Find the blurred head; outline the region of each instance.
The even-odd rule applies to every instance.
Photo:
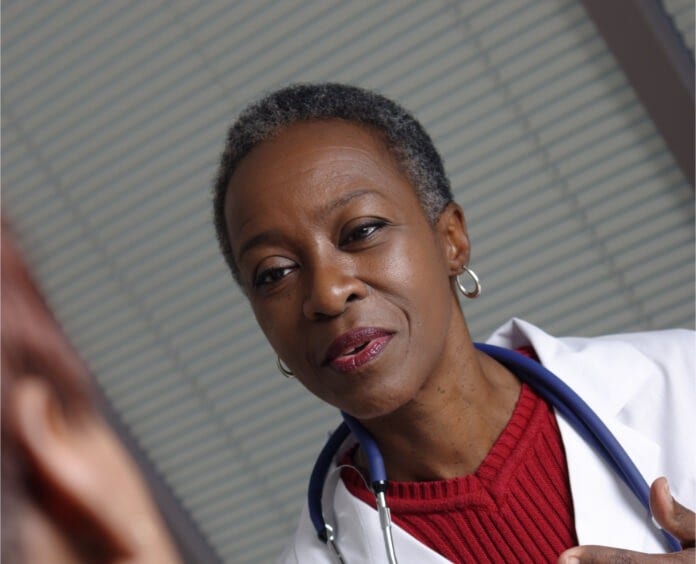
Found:
[[[1,249],[2,331],[1,335],[2,437],[2,561],[7,563],[113,561],[177,561],[171,543],[135,465],[95,407],[89,373],[67,340],[46,304],[28,270],[3,219]]]
[[[239,280],[238,269],[231,251],[224,215],[226,194],[232,177],[240,162],[255,146],[274,137],[290,125],[301,122],[343,120],[363,127],[373,132],[391,155],[393,161],[415,190],[427,218],[433,226],[446,205],[453,200],[449,183],[441,158],[424,128],[410,113],[394,102],[376,93],[353,86],[333,83],[293,85],[274,92],[246,109],[230,129],[214,187],[214,223],[222,253],[235,278]]]

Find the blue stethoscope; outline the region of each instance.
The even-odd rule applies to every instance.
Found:
[[[588,444],[594,448],[621,478],[650,515],[649,496],[649,487],[633,462],[615,437],[592,409],[567,385],[541,364],[514,351],[491,345],[476,343],[476,348],[504,365],[558,411],[561,415]],[[334,528],[325,521],[322,509],[322,495],[324,484],[334,457],[348,436],[353,433],[367,457],[371,485],[376,501],[388,562],[397,563],[392,538],[390,513],[386,501],[387,478],[381,454],[374,440],[364,427],[352,416],[342,412],[344,420],[328,439],[316,462],[310,478],[308,493],[308,505],[310,518],[320,540],[328,546],[339,562],[344,562],[337,545]],[[678,540],[663,530],[668,545],[672,551],[682,550]]]

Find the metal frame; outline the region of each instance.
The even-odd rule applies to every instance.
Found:
[[[694,144],[694,58],[659,0],[582,0],[583,5],[616,58],[689,182],[694,186],[695,149]]]

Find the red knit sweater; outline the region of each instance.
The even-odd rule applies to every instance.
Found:
[[[550,407],[524,384],[510,421],[480,466],[474,474],[448,480],[425,482],[390,482],[387,496],[394,522],[429,547],[454,562],[554,562],[562,551],[577,544],[565,455],[556,420]],[[354,470],[343,470],[342,477],[349,492],[374,507],[374,497]]]

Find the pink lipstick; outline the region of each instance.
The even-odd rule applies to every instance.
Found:
[[[371,328],[359,328],[345,333],[334,340],[328,348],[324,362],[338,371],[348,373],[356,370],[378,356],[384,349],[392,338],[393,333],[379,328],[369,327]]]

